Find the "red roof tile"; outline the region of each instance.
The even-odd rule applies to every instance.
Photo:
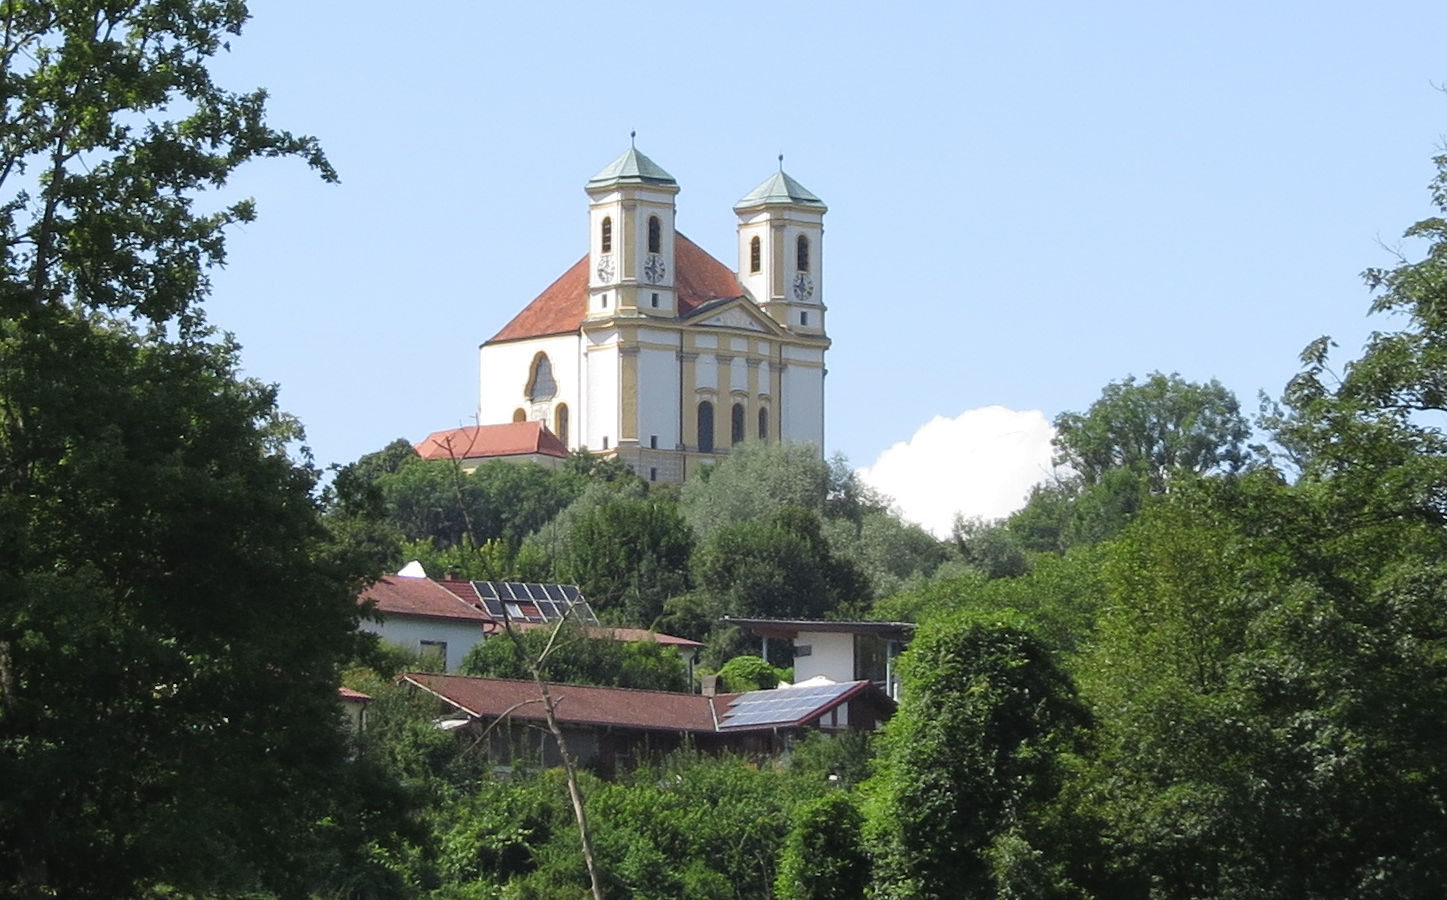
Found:
[[[578,332],[587,310],[588,288],[588,258],[586,254],[519,313],[487,343],[499,342]],[[680,316],[686,315],[699,306],[713,300],[743,296],[744,292],[733,272],[679,232],[675,237],[675,286]]]
[[[566,445],[542,424],[537,422],[521,422],[456,428],[435,432],[414,446],[423,460],[496,458],[537,454],[562,458],[570,456]]]
[[[360,594],[359,602],[372,602],[383,615],[401,615],[451,619],[476,622],[480,625],[491,620],[485,613],[470,606],[429,579],[394,576],[384,576]]]
[[[365,702],[370,702],[373,698],[367,694],[353,690],[343,686],[338,689],[340,699],[348,701]]]

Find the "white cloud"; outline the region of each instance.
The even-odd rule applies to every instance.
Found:
[[[953,418],[937,416],[921,427],[909,441],[899,442],[882,452],[871,466],[858,470],[861,478],[876,489],[892,497],[903,516],[941,537],[948,536],[955,512],[988,520],[1004,516],[1022,507],[1031,487],[1051,474],[1051,441],[1055,430],[1040,410],[1018,411],[999,406],[967,410]]]

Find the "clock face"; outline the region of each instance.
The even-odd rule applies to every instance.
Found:
[[[814,292],[814,286],[812,280],[808,274],[801,272],[796,275],[793,284],[793,292],[796,300],[803,301],[810,299]]]
[[[599,281],[606,283],[610,283],[613,279],[615,271],[613,258],[611,254],[605,254],[599,257],[596,270]]]
[[[647,281],[651,283],[657,283],[662,281],[666,273],[666,268],[662,256],[658,254],[651,254],[646,257],[644,268],[644,274]]]

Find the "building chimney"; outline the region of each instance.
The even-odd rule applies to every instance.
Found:
[[[711,697],[717,695],[720,681],[720,676],[716,674],[710,674],[701,676],[701,695]]]

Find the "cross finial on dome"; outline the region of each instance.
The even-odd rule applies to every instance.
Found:
[[[778,154],[779,169],[781,173],[783,170],[783,161],[784,157],[783,153]]]
[[[636,150],[636,130],[630,130],[630,145]]]

